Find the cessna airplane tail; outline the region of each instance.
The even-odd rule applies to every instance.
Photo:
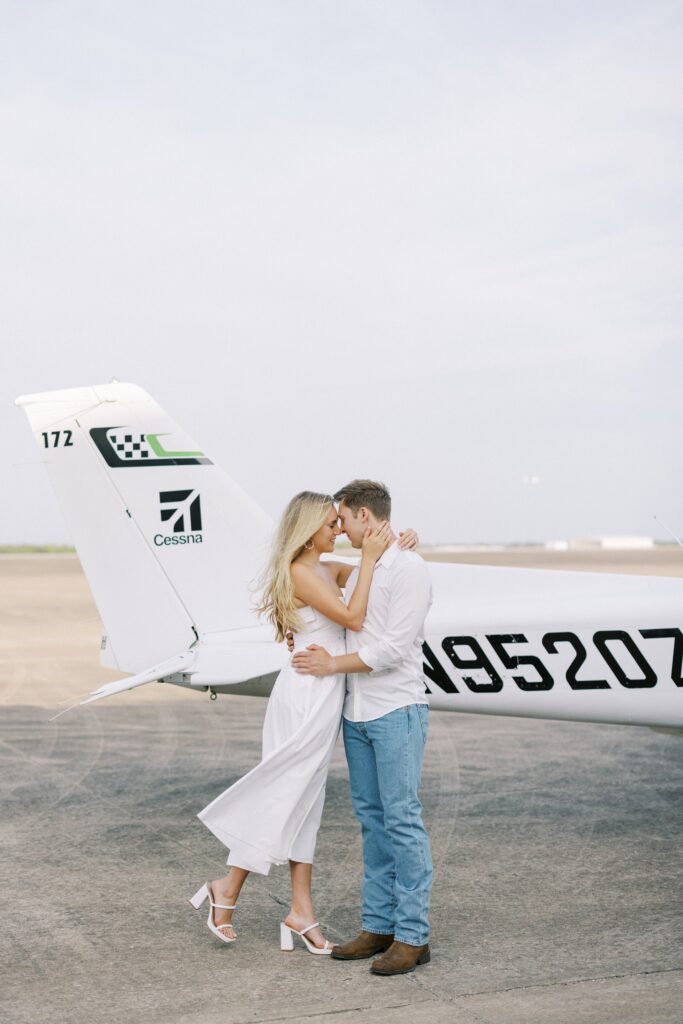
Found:
[[[153,400],[144,390],[132,384],[117,383],[24,396],[16,400],[26,413],[45,462],[106,631],[101,658],[103,665],[143,675],[151,666],[194,647],[200,634],[206,644],[218,636],[255,642],[271,639],[257,624],[249,605],[249,586],[264,562],[272,521]]]
[[[41,450],[106,630],[101,661],[133,675],[92,692],[89,701],[155,681],[223,692],[266,693],[288,654],[267,626],[259,625],[250,602],[250,585],[265,561],[272,524],[269,518],[141,388],[117,383],[19,397]],[[683,728],[683,580],[667,578],[439,564],[431,564],[435,600],[427,620],[424,671],[429,702],[435,709]]]

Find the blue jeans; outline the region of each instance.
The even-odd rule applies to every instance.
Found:
[[[362,928],[376,934],[393,934],[395,940],[418,946],[427,943],[429,934],[429,902],[432,879],[432,863],[428,837],[422,821],[421,804],[418,796],[424,748],[428,730],[429,708],[427,704],[414,704],[399,708],[377,719],[366,722],[343,721],[344,744],[349,768],[353,807],[362,829],[364,872],[362,887],[363,909]]]

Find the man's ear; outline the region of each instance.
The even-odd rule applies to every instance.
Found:
[[[358,511],[357,515],[359,519],[363,524],[367,524],[369,519],[369,510],[365,507],[361,506]]]

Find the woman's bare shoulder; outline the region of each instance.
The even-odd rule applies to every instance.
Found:
[[[356,566],[356,563],[351,564],[347,562],[342,562],[330,560],[325,561],[320,563],[320,564],[330,568],[336,575],[340,570],[349,568],[352,569]]]
[[[328,567],[330,576],[337,587],[341,588],[345,587],[349,577],[353,571],[357,567],[357,563],[350,564],[345,562],[327,561],[323,564]]]
[[[321,562],[321,564],[327,577],[335,592],[341,597],[342,594],[339,583],[339,576],[340,570],[344,568],[343,563],[338,563],[330,561]]]

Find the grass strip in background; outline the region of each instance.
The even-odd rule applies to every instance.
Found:
[[[74,554],[76,549],[72,546],[64,545],[52,545],[47,544],[43,545],[0,545],[0,554],[9,554],[58,553],[60,554],[65,553]]]

